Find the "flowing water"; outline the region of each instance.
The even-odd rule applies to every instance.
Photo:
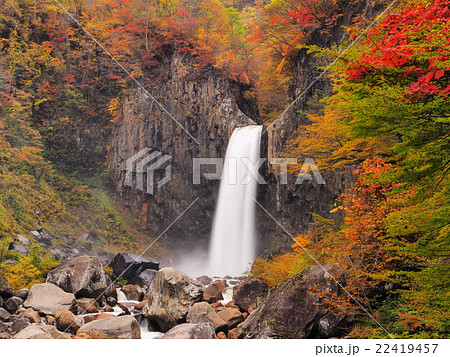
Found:
[[[209,268],[205,270],[211,276],[216,275],[221,276],[230,275],[239,276],[245,272],[255,257],[255,202],[257,190],[257,183],[258,165],[254,165],[260,158],[260,138],[262,126],[253,125],[235,129],[228,145],[221,181],[218,200],[213,225],[209,255]]]

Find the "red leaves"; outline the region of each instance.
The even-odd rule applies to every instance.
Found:
[[[411,81],[407,90],[411,94],[415,94],[415,99],[419,99],[424,95],[443,94],[447,93],[447,83],[445,83],[445,73],[450,70],[449,56],[445,54],[450,46],[449,34],[450,14],[448,6],[449,2],[441,0],[434,0],[427,5],[421,5],[410,7],[400,14],[387,15],[382,24],[369,32],[368,39],[364,44],[370,48],[361,57],[361,61],[356,61],[349,65],[347,72],[349,81],[363,80],[367,74],[389,75],[395,77],[404,77]]]

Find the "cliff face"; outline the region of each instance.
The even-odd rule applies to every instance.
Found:
[[[237,107],[241,96],[239,87],[213,70],[204,73],[200,76],[192,76],[189,60],[186,56],[175,54],[170,63],[170,78],[157,89],[152,90],[152,94],[183,127],[195,138],[196,142],[166,113],[143,91],[136,91],[130,94],[123,105],[123,121],[118,124],[111,140],[110,163],[118,199],[124,208],[132,212],[156,238],[198,197],[196,202],[161,238],[169,241],[175,250],[182,252],[188,249],[207,247],[218,190],[219,181],[202,179],[200,185],[193,185],[193,158],[219,158],[224,157],[229,138],[235,127],[256,124]],[[126,160],[145,148],[171,156],[171,181],[159,188],[155,187],[153,195],[126,186]],[[156,172],[155,183],[164,176],[164,166]],[[214,172],[214,166],[202,166],[202,172]],[[250,105],[243,110],[252,110]]]

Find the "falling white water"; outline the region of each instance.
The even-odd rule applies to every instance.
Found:
[[[223,276],[227,275],[240,276],[248,269],[255,256],[255,201],[257,189],[258,165],[254,165],[260,158],[260,138],[262,127],[253,125],[235,129],[228,145],[221,181],[217,206],[214,219],[209,256],[209,268],[207,272],[211,276]]]

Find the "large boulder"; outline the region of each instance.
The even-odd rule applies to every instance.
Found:
[[[200,303],[195,303],[189,311],[187,315],[186,321],[189,323],[193,323],[197,324],[202,323],[212,323],[214,327],[216,332],[223,331],[227,331],[227,324],[211,307],[207,302],[198,302]]]
[[[302,272],[279,285],[269,296],[243,323],[238,326],[238,337],[243,338],[326,338],[339,336],[341,325],[345,323],[347,317],[343,314],[336,314],[332,319],[328,310],[328,306],[321,304],[320,297],[312,291],[317,288],[332,293],[340,294],[340,289],[337,283],[330,278],[332,274],[338,281],[345,278],[343,272],[331,266],[313,266],[303,270]],[[319,328],[321,324],[326,324],[325,328]]]
[[[133,254],[123,252],[116,255],[113,259],[109,265],[113,270],[113,277],[116,278],[120,276],[129,281],[130,281],[144,271],[148,269],[159,270],[159,262]]]
[[[5,309],[12,314],[16,312],[23,303],[23,301],[20,297],[14,296],[12,296],[12,297],[5,301],[4,304]]]
[[[267,297],[269,290],[268,283],[264,280],[256,278],[251,279],[243,282],[234,288],[233,298],[236,305],[240,307],[243,311],[247,311],[251,308],[256,309],[258,300]]]
[[[5,299],[6,299],[12,296],[13,291],[10,284],[9,284],[7,280],[0,276],[0,296]]]
[[[157,323],[164,333],[176,325],[185,321],[186,316],[189,310],[194,304],[202,299],[202,285],[198,282],[192,279],[185,274],[172,268],[162,268],[156,275],[149,288],[147,295],[148,301],[143,310],[144,315]]]
[[[144,298],[145,293],[142,288],[138,285],[127,284],[127,285],[122,286],[121,290],[125,295],[128,300],[140,301]]]
[[[8,248],[9,250],[13,250],[19,254],[24,255],[28,254],[29,253],[29,249],[22,245],[17,243],[11,243]]]
[[[218,285],[213,283],[214,284],[211,284],[205,288],[203,294],[204,300],[208,302],[209,303],[213,303],[223,299],[223,296],[219,286]]]
[[[89,256],[86,255],[75,258],[65,263],[59,265],[50,271],[47,276],[47,283],[52,283],[57,285],[67,292],[73,293],[78,297],[94,297],[96,298],[105,291],[108,287],[106,275],[101,263],[97,257]]]
[[[161,337],[159,339],[215,339],[216,337],[215,331],[213,325],[210,323],[194,324],[188,323],[184,323],[174,327]]]
[[[24,308],[31,308],[44,314],[53,315],[58,311],[67,309],[76,312],[76,300],[74,294],[66,292],[59,287],[55,285],[47,283],[37,284],[32,286],[30,290],[27,298],[24,303]]]
[[[93,339],[140,339],[141,335],[140,326],[136,319],[132,316],[126,315],[128,316],[112,317],[93,321],[84,325],[78,330],[77,335],[81,335],[85,334],[89,336]]]
[[[11,314],[5,309],[0,307],[0,321],[6,322],[10,320],[11,316]]]

